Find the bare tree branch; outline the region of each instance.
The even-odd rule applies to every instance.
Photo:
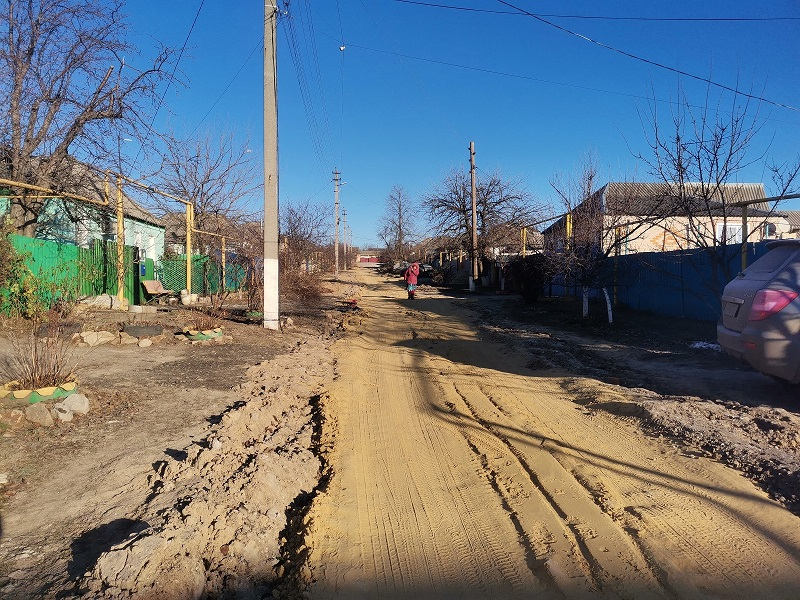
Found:
[[[127,24],[121,12],[122,0],[99,3],[92,0],[5,0],[0,16],[0,94],[6,100],[0,108],[0,146],[5,176],[17,181],[67,192],[74,186],[67,175],[72,171],[71,157],[96,166],[111,166],[121,136],[146,126],[149,110],[158,100],[157,85],[170,76],[164,68],[173,55],[170,50],[162,48],[149,68],[138,72],[125,66],[120,56],[136,56],[136,52],[124,42]],[[34,235],[37,217],[43,206],[43,200],[31,197],[22,189],[14,192],[21,197],[12,200],[11,213],[15,230],[26,235]]]

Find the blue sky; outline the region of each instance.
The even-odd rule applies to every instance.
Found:
[[[338,168],[346,182],[339,196],[356,244],[364,247],[377,243],[377,224],[392,186],[401,185],[414,200],[424,195],[452,169],[468,169],[468,144],[474,142],[479,173],[495,173],[517,182],[542,202],[554,201],[549,181],[557,174],[567,177],[578,170],[587,151],[596,155],[602,180],[653,180],[635,153],[648,154],[647,135],[653,97],[665,124],[681,88],[691,104],[731,107],[732,94],[675,72],[622,55],[626,53],[763,97],[765,102],[753,102],[760,128],[749,156],[756,162],[739,176],[739,181],[763,181],[773,193],[761,156],[775,162],[797,161],[800,151],[800,5],[794,0],[757,4],[740,0],[654,4],[620,0],[560,2],[512,0],[508,3],[544,17],[547,21],[613,48],[605,48],[523,14],[496,0],[438,0],[431,3],[479,10],[455,10],[392,0],[292,0],[278,24],[280,202],[308,200],[333,213],[332,169]],[[233,129],[243,141],[249,138],[254,160],[262,159],[262,69],[263,3],[186,0],[168,3],[132,0],[126,6],[136,33],[133,40],[144,47],[154,39],[179,48],[190,35],[179,67],[188,85],[170,87],[155,125],[187,133],[220,128]],[[633,20],[629,17],[668,19],[794,18],[790,20],[738,21]],[[800,201],[791,201],[784,208],[800,209]],[[424,230],[424,213],[419,212],[419,227]],[[574,17],[626,17],[620,19]]]

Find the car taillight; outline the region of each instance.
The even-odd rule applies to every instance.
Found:
[[[797,292],[785,290],[761,289],[755,295],[749,315],[748,320],[753,321],[762,320],[780,311],[784,308],[798,296]]]

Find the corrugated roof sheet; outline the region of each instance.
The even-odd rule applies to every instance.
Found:
[[[786,218],[793,230],[800,229],[800,211],[785,211]]]
[[[610,182],[599,190],[606,208],[610,211],[620,208],[624,214],[651,215],[657,203],[675,207],[675,200],[686,205],[686,209],[697,207],[687,203],[687,195],[701,200],[702,207],[706,205],[705,199],[721,203],[717,206],[762,199],[766,197],[763,183],[733,183],[711,186],[696,182],[684,183],[683,194],[676,185],[661,182],[657,183],[623,182]],[[763,202],[749,205],[749,212],[755,216],[757,211],[770,212],[769,203]],[[728,216],[736,216],[737,212],[728,212]],[[735,211],[731,206],[728,210]]]

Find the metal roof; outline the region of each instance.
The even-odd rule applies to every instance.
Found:
[[[792,230],[796,230],[800,229],[800,211],[785,211],[786,218],[790,225]]]
[[[597,192],[601,197],[603,204],[609,212],[616,212],[615,207],[623,210],[617,214],[652,215],[655,202],[666,202],[670,205],[685,204],[687,210],[698,205],[686,201],[690,199],[698,200],[702,206],[712,203],[718,203],[715,208],[727,207],[726,214],[730,216],[741,215],[741,211],[727,205],[742,202],[764,199],[766,194],[762,183],[731,183],[712,185],[695,182],[685,182],[682,191],[677,185],[662,182],[654,183],[624,182],[610,182]],[[755,211],[769,212],[771,208],[767,202],[749,205],[749,214],[763,216]]]

